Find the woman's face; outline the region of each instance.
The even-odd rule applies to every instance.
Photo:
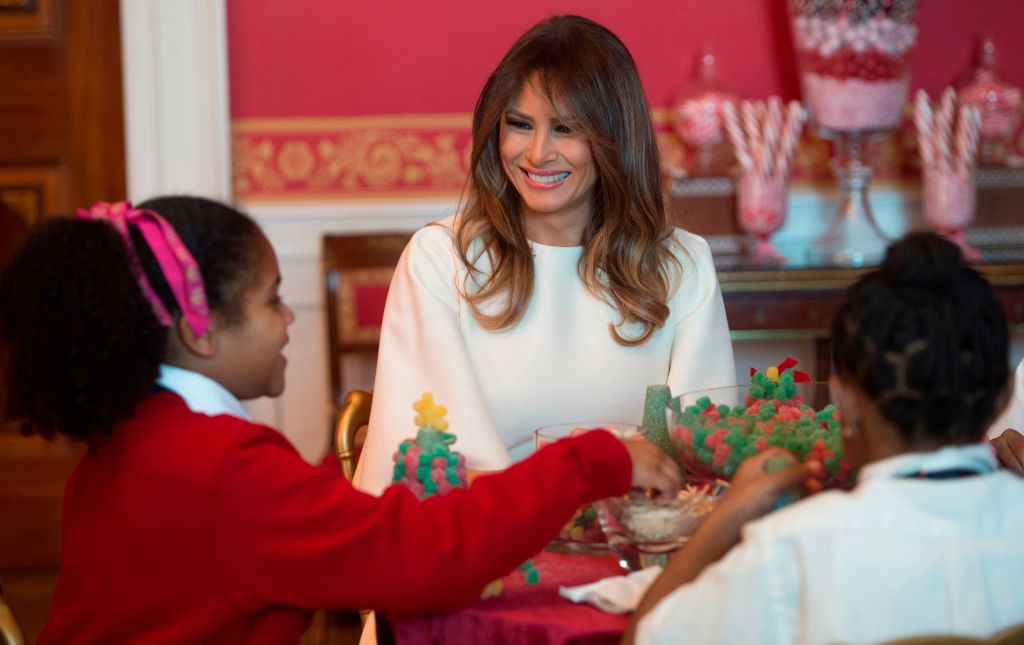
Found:
[[[579,245],[585,227],[592,217],[593,197],[598,176],[589,140],[575,129],[567,114],[552,104],[538,86],[535,77],[528,80],[507,107],[500,128],[500,154],[506,175],[519,193],[528,237],[537,242],[556,245]]]

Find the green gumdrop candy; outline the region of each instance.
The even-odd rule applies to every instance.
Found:
[[[756,399],[760,399],[765,398],[764,388],[759,385],[754,385],[749,388],[749,393],[752,398]]]
[[[791,455],[773,455],[766,460],[763,466],[764,473],[770,473],[785,469],[796,463],[796,459]],[[796,490],[790,489],[779,494],[771,510],[775,511],[798,500],[800,496]]]
[[[427,495],[431,495],[437,493],[437,484],[432,479],[428,479],[428,480],[424,482],[424,489]]]
[[[639,431],[644,434],[649,441],[662,448],[665,453],[674,457],[674,453],[668,433],[666,410],[672,397],[669,385],[649,385],[646,390],[642,424]]]

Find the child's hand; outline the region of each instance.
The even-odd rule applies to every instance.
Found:
[[[740,517],[742,522],[750,521],[759,517],[771,510],[780,494],[800,488],[812,475],[817,464],[798,464],[788,452],[778,448],[771,448],[743,461],[731,481],[729,489],[721,504]],[[793,460],[793,465],[769,472],[765,471],[769,461],[787,458]]]
[[[646,441],[633,441],[627,440],[622,443],[629,453],[632,464],[632,477],[631,486],[635,488],[646,488],[653,489],[665,497],[673,497],[677,495],[681,486],[682,476],[677,464],[670,458],[657,446]]]
[[[1024,435],[1013,429],[1006,429],[1000,436],[992,439],[990,443],[995,449],[997,458],[1006,469],[1019,475],[1024,475]]]

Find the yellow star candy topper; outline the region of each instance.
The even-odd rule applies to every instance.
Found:
[[[448,429],[448,424],[444,417],[447,411],[446,407],[434,403],[432,393],[426,392],[418,402],[414,403],[412,407],[418,413],[413,422],[419,427],[426,426],[442,431]]]

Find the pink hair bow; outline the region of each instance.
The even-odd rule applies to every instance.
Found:
[[[197,337],[204,336],[210,324],[208,300],[198,264],[168,222],[152,210],[133,209],[128,202],[107,203],[97,202],[88,209],[77,209],[76,214],[79,218],[107,221],[124,239],[129,251],[134,276],[160,323],[168,327],[173,326],[173,318],[155,292],[142,267],[141,263],[132,243],[128,227],[133,226],[139,230],[153,254],[186,322]]]

